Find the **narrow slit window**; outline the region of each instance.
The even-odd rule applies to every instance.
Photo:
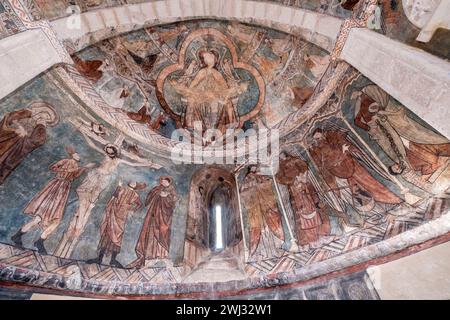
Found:
[[[215,250],[220,250],[224,249],[222,223],[222,207],[218,204],[215,208],[215,224],[216,228],[215,233]]]

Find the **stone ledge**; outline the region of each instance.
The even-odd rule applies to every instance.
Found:
[[[62,59],[54,48],[44,32],[40,29],[34,29],[19,33],[15,35],[5,38],[0,41],[0,80],[2,84],[0,88],[0,98],[4,97],[56,64],[63,63]]]
[[[98,281],[94,279],[74,278],[75,271],[69,275],[33,270],[24,267],[11,265],[0,262],[0,281],[15,283],[19,285],[33,286],[47,290],[63,291],[67,294],[81,295],[91,297],[103,297],[112,296],[132,298],[143,298],[150,296],[158,298],[175,298],[186,297],[190,298],[213,297],[221,297],[270,289],[276,286],[304,285],[338,277],[338,276],[363,270],[371,265],[382,264],[450,240],[450,214],[447,213],[441,217],[391,238],[348,253],[289,272],[277,273],[259,277],[254,277],[244,280],[210,283],[154,283],[150,282],[130,283],[121,281],[107,282]],[[18,254],[33,251],[27,250],[23,251],[7,245],[0,245],[12,249],[9,251]],[[73,261],[73,264],[64,264],[75,267],[82,262]]]

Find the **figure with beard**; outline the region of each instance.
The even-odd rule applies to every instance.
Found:
[[[347,138],[347,133],[342,131],[334,130],[323,131],[322,129],[316,129],[313,134],[314,144],[309,151],[318,169],[331,190],[335,192],[338,197],[342,196],[347,190],[351,199],[344,199],[344,201],[356,207],[362,211],[369,212],[378,203],[395,206],[400,204],[404,201],[396,195],[372,176],[365,167],[364,167],[354,158],[353,153],[359,153],[359,149],[350,142]]]
[[[190,129],[195,128],[195,123],[199,121],[205,129],[218,129],[223,132],[230,126],[238,122],[238,116],[231,99],[239,96],[247,90],[248,83],[242,83],[231,86],[227,82],[224,77],[217,69],[217,65],[219,62],[219,53],[214,50],[201,50],[198,55],[202,65],[200,69],[190,84],[187,86],[176,81],[170,82],[176,92],[182,96],[187,102],[184,119],[184,127]]]
[[[322,204],[318,195],[313,185],[308,177],[308,164],[300,158],[282,153],[279,170],[276,176],[278,182],[288,186],[295,218],[297,233],[300,245],[304,246],[314,242],[318,241],[321,236],[329,235],[330,231],[330,225],[328,216],[319,214],[325,211],[320,209]]]
[[[159,185],[152,189],[147,196],[145,203],[148,208],[147,214],[145,218],[135,250],[138,258],[127,267],[133,268],[140,268],[145,265],[145,260],[156,259],[158,258],[163,259],[168,257],[169,253],[172,218],[177,198],[176,190],[173,185],[173,178],[166,176],[162,176],[159,181]]]

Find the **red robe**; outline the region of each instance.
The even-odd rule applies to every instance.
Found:
[[[353,158],[352,153],[360,151],[346,139],[347,134],[340,131],[328,131],[324,133],[324,139],[310,149],[310,153],[327,184],[333,189],[338,190],[336,177],[346,179],[353,194],[359,188],[369,193],[374,200],[381,203],[392,204],[400,204],[402,200],[382,184],[375,179],[357,160]],[[350,148],[344,154],[343,149],[344,144]],[[340,192],[336,191],[337,195]]]
[[[274,195],[271,181],[269,178],[252,173],[249,173],[245,179],[241,189],[242,195],[248,215],[250,234],[250,256],[257,250],[261,237],[261,233],[266,223],[270,230],[278,239],[284,240],[284,236],[281,218]]]
[[[105,211],[105,215],[101,225],[101,237],[99,245],[99,249],[119,253],[121,247],[125,228],[126,220],[130,212],[138,210],[142,205],[139,194],[131,188],[118,186],[113,196],[108,203]]]
[[[377,113],[378,112],[373,112],[369,111],[369,106],[376,101],[372,99],[372,98],[365,94],[362,94],[361,101],[360,109],[354,120],[355,125],[368,132],[370,131],[370,128],[368,124]]]
[[[348,0],[341,4],[341,5],[344,9],[349,10],[353,10],[353,8],[357,5],[360,0]]]
[[[63,216],[69,195],[72,182],[85,172],[85,168],[79,168],[76,160],[72,159],[63,159],[50,166],[50,171],[56,173],[56,177],[49,182],[40,193],[37,194],[30,202],[24,210],[24,213],[31,216],[37,216],[41,217],[40,227],[46,228],[52,224],[59,223]]]
[[[144,204],[149,206],[147,214],[144,221],[136,247],[137,259],[128,266],[131,267],[142,267],[145,263],[145,259],[167,258],[168,256],[170,244],[170,230],[173,212],[177,196],[174,187],[171,185],[167,187],[160,185],[153,188],[149,193]],[[167,196],[163,196],[162,193],[167,193]]]
[[[98,70],[101,66],[104,63],[100,60],[85,61],[76,56],[73,56],[74,65],[78,72],[82,75],[87,78],[94,83],[96,83],[103,76],[103,72],[100,70]]]
[[[327,216],[322,217],[317,206],[320,200],[315,189],[310,181],[303,183],[296,183],[295,179],[298,175],[303,174],[308,170],[308,166],[306,162],[299,158],[290,156],[280,161],[280,167],[277,176],[278,182],[288,186],[295,218],[297,235],[300,244],[305,245],[319,240],[319,236],[328,235],[330,231],[330,227],[329,220]]]
[[[40,124],[36,125],[32,128],[27,128],[29,131],[25,137],[20,137],[11,126],[13,120],[25,120],[31,118],[31,112],[28,110],[18,110],[5,115],[0,124],[0,185],[3,184],[6,179],[11,173],[31,152],[45,143],[46,139],[46,127]]]

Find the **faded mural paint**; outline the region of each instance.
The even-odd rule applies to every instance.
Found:
[[[97,91],[109,105],[128,111],[128,116],[169,138],[175,128],[192,129],[195,121],[199,122],[207,129],[248,128],[271,127],[288,113],[301,108],[329,64],[329,57],[323,50],[302,40],[274,30],[252,27],[241,24],[202,20],[145,29],[104,41],[77,54],[77,68],[82,74],[92,78]],[[208,69],[203,59],[204,51],[213,52],[215,60],[211,69],[216,71],[214,81],[205,77]],[[211,99],[201,95],[202,91],[215,93]],[[202,108],[218,111],[206,112],[208,118],[202,115]],[[212,100],[206,105],[197,102],[206,99]],[[216,91],[204,90],[208,86],[217,87]]]
[[[0,247],[1,279],[10,279],[17,273],[27,281],[50,287],[58,286],[95,293],[94,283],[104,293],[126,292],[128,285],[140,293],[148,292],[146,285],[182,283],[203,259],[218,257],[211,250],[211,202],[215,195],[230,202],[227,221],[231,223],[225,254],[239,262],[231,265],[247,279],[296,272],[304,268],[383,241],[438,218],[450,208],[448,197],[450,182],[450,142],[355,70],[350,70],[328,102],[307,122],[282,140],[279,172],[272,176],[262,176],[259,167],[246,165],[236,166],[175,165],[131,136],[127,130],[120,130],[94,112],[86,102],[79,99],[74,88],[54,69],[35,79],[0,102],[1,117],[0,140]],[[301,110],[328,67],[329,55],[314,45],[278,31],[236,23],[202,20],[144,29],[100,42],[74,56],[76,71],[106,104],[107,108],[121,115],[130,126],[143,125],[167,139],[176,128],[190,131],[189,117],[203,122],[207,128],[271,128],[290,113]],[[28,268],[27,275],[15,267]]]
[[[67,152],[66,147],[72,147],[80,157],[79,168],[93,162],[97,168],[102,159],[102,155],[88,146],[82,134],[74,128],[72,123],[73,119],[81,119],[92,122],[92,115],[85,118],[74,100],[70,99],[66,92],[60,91],[52,80],[50,75],[44,75],[27,85],[22,91],[3,100],[2,105],[3,117],[17,108],[24,109],[33,101],[44,101],[52,106],[57,113],[60,120],[56,126],[47,129],[47,136],[43,145],[26,155],[15,170],[5,180],[1,185],[2,209],[2,221],[8,221],[8,226],[2,225],[1,242],[8,242],[11,231],[29,220],[23,212],[30,200],[44,188],[55,175],[49,168],[52,164],[62,159],[70,158],[72,152]],[[167,167],[160,170],[149,168],[135,168],[125,165],[120,165],[116,171],[111,172],[110,181],[98,199],[75,252],[71,257],[77,259],[87,259],[95,257],[96,247],[92,245],[92,240],[97,242],[100,235],[99,230],[106,206],[119,182],[126,186],[129,182],[138,182],[145,183],[148,187],[140,192],[140,197],[143,202],[149,190],[158,183],[159,177],[163,175],[175,176],[177,169]],[[71,216],[76,211],[78,198],[75,191],[87,176],[87,172],[73,181],[61,222],[55,232],[51,234],[45,244],[49,253],[54,251],[70,221]],[[121,255],[124,264],[133,261],[134,247],[141,225],[131,223],[125,233]],[[181,213],[186,205],[182,199],[187,187],[186,179],[178,179],[173,183],[180,196],[174,215],[173,225],[183,225],[184,219]],[[33,248],[33,244],[39,237],[37,231],[33,230],[23,237],[24,248]],[[178,233],[173,233],[174,252],[173,256],[179,255],[180,246],[177,242],[181,244],[183,235],[177,240]],[[146,209],[142,208],[134,214],[133,219],[143,220]],[[183,168],[183,176],[189,177],[189,168]],[[9,214],[14,211],[20,214],[12,218]],[[105,131],[112,135],[113,128],[106,128]],[[96,170],[94,168],[87,168],[86,171]]]

